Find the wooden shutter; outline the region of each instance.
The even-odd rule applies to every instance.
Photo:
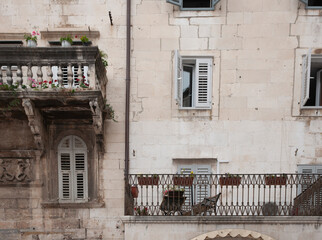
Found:
[[[167,0],[167,2],[175,5],[180,6],[182,5],[182,0]]]
[[[74,187],[75,200],[85,200],[87,197],[87,193],[86,195],[87,189],[86,190],[87,183],[87,179],[86,168],[87,170],[86,161],[86,153],[77,151],[74,156],[75,158],[75,168],[74,183],[75,189]]]
[[[311,50],[310,48],[306,56],[304,56],[302,70],[302,107],[304,106],[310,97],[309,95],[310,91],[310,83],[311,65]]]
[[[211,108],[211,87],[212,65],[212,60],[210,59],[205,59],[199,58],[201,59],[196,59],[196,75],[195,80],[196,78],[196,83],[195,106],[197,108]]]
[[[212,2],[212,6],[214,9],[215,5],[221,0],[211,0]]]
[[[71,154],[67,152],[61,152],[59,155],[59,181],[60,190],[59,194],[59,198],[62,200],[72,200],[72,190],[71,181],[72,177],[71,164]]]
[[[204,200],[204,198],[209,197],[210,191],[209,176],[207,175],[211,173],[211,169],[209,165],[197,165],[197,169],[196,173],[198,174],[196,190],[196,202],[198,203]]]
[[[175,51],[174,60],[174,76],[175,94],[174,92],[175,98],[176,100],[179,106],[179,108],[182,104],[182,66],[182,58],[180,55],[178,50]]]
[[[88,186],[87,175],[87,148],[84,142],[79,138],[75,136],[69,136],[64,138],[59,145],[59,197],[60,201],[75,202],[85,202],[88,198],[88,191],[87,184]]]

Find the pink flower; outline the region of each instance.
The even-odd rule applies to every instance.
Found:
[[[2,85],[4,84],[0,82],[0,85]]]
[[[36,86],[33,82],[32,87],[36,87]]]
[[[33,30],[32,35],[35,36],[36,34],[35,30],[34,32]]]

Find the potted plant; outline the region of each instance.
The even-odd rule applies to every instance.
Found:
[[[224,177],[220,177],[219,180],[220,185],[223,186],[227,186],[231,185],[232,186],[236,186],[240,185],[241,181],[241,177],[237,176],[239,175],[234,175],[227,173],[226,173]]]
[[[81,36],[80,39],[83,45],[85,46],[89,46],[90,44],[90,42],[87,36],[85,35],[83,36]]]
[[[70,47],[72,45],[73,41],[70,35],[66,35],[68,36],[62,37],[61,36],[60,40],[62,47]]]
[[[151,176],[145,175],[147,176],[139,175],[138,179],[139,185],[158,185],[159,183],[159,176],[155,174]]]
[[[138,198],[138,195],[139,191],[137,185],[132,185],[131,188],[131,193],[133,197],[134,198]]]
[[[279,176],[275,175],[270,175],[265,177],[265,184],[268,185],[286,185],[287,177],[287,176],[288,175],[284,174]]]
[[[182,175],[184,176],[178,175],[180,176],[174,176],[173,179],[173,183],[174,185],[183,186],[192,186],[194,178],[194,174],[192,170],[189,176],[186,176]]]
[[[169,185],[168,188],[167,186],[163,193],[163,196],[173,198],[182,198],[184,194],[184,188],[180,188],[176,186]]]
[[[147,207],[135,207],[134,209],[135,215],[144,216],[148,216],[148,211]]]
[[[37,45],[37,36],[41,35],[38,33],[40,32],[34,31],[30,34],[25,34],[24,37],[26,41],[27,45],[27,47],[36,47]]]

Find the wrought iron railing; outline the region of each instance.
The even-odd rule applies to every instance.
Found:
[[[127,212],[131,215],[144,215],[148,216],[159,215],[204,215],[209,216],[213,215],[226,216],[284,216],[301,215],[294,205],[294,199],[316,182],[322,175],[316,174],[205,174],[193,174],[189,175],[167,174],[131,174],[127,177],[130,188],[128,188],[130,201],[129,208],[134,208]],[[321,204],[311,201],[310,209],[314,209],[314,212],[321,212]]]

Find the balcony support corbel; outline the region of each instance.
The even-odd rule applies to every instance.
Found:
[[[104,145],[103,128],[104,121],[103,120],[103,114],[98,102],[98,99],[96,98],[91,100],[90,99],[89,103],[92,114],[93,122],[93,126],[96,137],[97,142],[101,151],[105,150],[104,149]]]
[[[28,119],[28,124],[30,128],[33,135],[34,139],[37,149],[41,151],[43,153],[45,148],[44,147],[45,138],[46,134],[45,133],[45,129],[43,123],[43,119],[38,109],[36,109],[33,103],[30,99],[22,99],[22,106],[23,106]]]

